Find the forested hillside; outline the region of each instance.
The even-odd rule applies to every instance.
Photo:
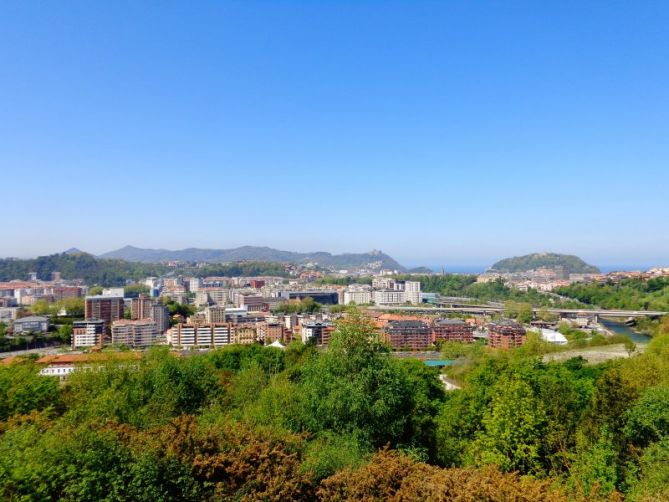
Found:
[[[556,292],[562,295],[576,299],[584,303],[610,309],[648,310],[669,312],[669,277],[660,277],[649,280],[637,279],[624,279],[619,283],[607,282],[609,283],[575,284],[561,288]]]
[[[21,260],[15,259],[0,259],[0,281],[6,281],[14,279],[26,279],[29,273],[36,272],[39,280],[50,280],[52,272],[59,271],[63,279],[83,279],[89,284],[98,284],[108,286],[116,286],[123,285],[128,280],[139,280],[149,276],[156,276],[168,270],[160,265],[133,263],[121,260],[111,259],[98,259],[88,253],[62,253],[30,259]]]
[[[501,260],[495,263],[491,268],[492,271],[503,272],[523,272],[540,268],[562,269],[566,274],[573,273],[599,273],[598,268],[588,264],[579,257],[572,255],[566,255],[554,253],[536,253],[518,257],[514,257]]]
[[[34,362],[0,366],[0,498],[7,500],[133,500],[408,500],[469,500],[509,501],[618,500],[623,492],[629,501],[668,500],[669,484],[669,335],[656,337],[643,355],[590,367],[577,358],[563,363],[542,363],[529,346],[512,352],[474,351],[459,372],[464,390],[445,393],[435,371],[419,362],[390,358],[367,322],[355,315],[340,324],[326,353],[298,344],[283,350],[258,346],[235,346],[201,355],[176,357],[161,349],[150,351],[140,362],[110,361],[96,370],[74,373],[63,387],[54,379],[38,376]]]

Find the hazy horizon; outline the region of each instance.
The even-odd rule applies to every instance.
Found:
[[[258,246],[262,247],[268,247],[279,250],[305,253],[314,252],[328,252],[332,254],[351,253],[365,253],[377,249],[390,256],[403,266],[407,268],[426,267],[438,273],[443,267],[446,272],[459,273],[479,273],[484,271],[496,262],[502,259],[538,252],[554,252],[550,250],[535,250],[520,254],[511,254],[503,256],[492,257],[486,261],[463,261],[450,259],[428,258],[423,260],[397,255],[387,250],[371,247],[367,249],[355,249],[336,252],[326,249],[299,249],[277,248],[273,246]],[[573,253],[562,253],[576,255],[587,263],[598,267],[604,272],[632,270],[644,270],[649,268],[669,266],[669,261],[645,262],[619,262],[590,260],[586,257]],[[0,259],[9,258],[30,259],[42,256],[65,252],[71,249],[76,249],[97,256],[120,249],[127,246],[138,247],[131,244],[96,252],[73,245],[68,248],[51,252],[29,255],[0,256]],[[144,249],[159,249],[171,251],[192,248],[201,248],[197,246],[189,246],[182,248],[167,248],[159,246],[143,248]],[[215,247],[206,249],[230,249],[243,246],[227,246]]]

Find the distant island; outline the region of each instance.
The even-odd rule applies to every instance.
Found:
[[[359,269],[363,268],[375,270],[388,269],[404,272],[407,270],[390,256],[380,251],[376,250],[365,253],[347,253],[336,255],[326,252],[319,252],[303,253],[279,250],[268,247],[245,246],[231,249],[212,249],[190,248],[181,250],[145,249],[132,246],[126,246],[120,249],[100,255],[99,258],[108,259],[119,259],[132,262],[151,263],[157,263],[169,261],[227,263],[245,261],[255,261],[304,264],[310,263],[324,268],[339,269]]]
[[[491,272],[498,272],[513,273],[524,272],[541,268],[560,270],[565,274],[578,273],[600,273],[599,268],[588,264],[578,256],[553,253],[534,253],[528,255],[503,259],[495,263],[490,269]]]

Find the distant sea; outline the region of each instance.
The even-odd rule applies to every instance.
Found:
[[[486,271],[489,266],[481,265],[450,265],[444,264],[443,266],[445,273],[468,274],[480,274]],[[616,271],[645,271],[653,267],[655,265],[598,265],[603,274]],[[442,269],[442,265],[424,265],[428,268],[436,273],[440,273]],[[409,268],[420,265],[413,265],[406,267]]]

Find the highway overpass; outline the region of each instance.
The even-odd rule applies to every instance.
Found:
[[[534,313],[547,312],[557,315],[562,318],[592,317],[595,316],[599,317],[624,318],[624,319],[645,317],[652,318],[660,317],[668,314],[667,312],[653,311],[617,310],[595,309],[571,309],[549,308],[533,308]],[[458,306],[440,307],[418,306],[376,306],[368,307],[369,310],[384,311],[392,311],[427,314],[431,313],[436,314],[441,313],[486,314],[492,315],[504,312],[504,307],[488,306],[475,306],[460,305]]]

